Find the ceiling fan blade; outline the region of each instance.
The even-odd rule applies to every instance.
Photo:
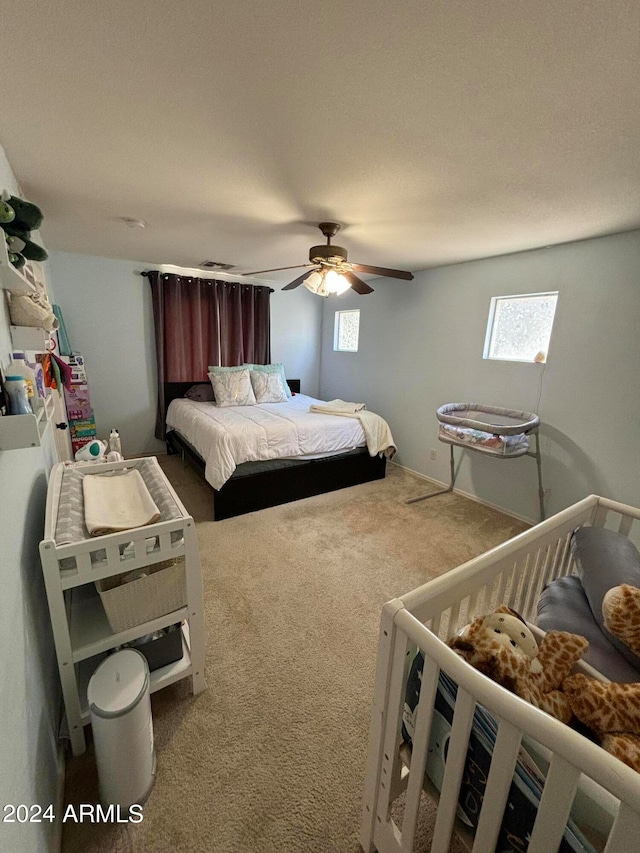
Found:
[[[295,265],[282,268],[277,268],[258,271],[243,273],[240,275],[247,276],[252,276],[270,272],[282,271],[292,269],[315,266],[314,264],[308,263],[310,264]]]
[[[310,273],[307,271],[282,288],[283,291],[291,290],[296,288],[301,285],[306,278]]]
[[[358,272],[408,280],[413,280],[414,276],[411,272],[393,269],[354,263],[351,265],[354,270]]]
[[[342,274],[351,284],[352,289],[358,294],[363,295],[373,292],[373,289],[367,284],[351,272],[343,273]]]

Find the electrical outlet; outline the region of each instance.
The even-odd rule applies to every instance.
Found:
[[[435,461],[437,457],[437,452],[435,449],[431,449],[430,454],[430,459],[431,461]]]

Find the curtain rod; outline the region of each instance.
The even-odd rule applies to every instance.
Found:
[[[239,284],[244,284],[247,286],[265,287],[271,293],[275,292],[273,288],[271,288],[266,285],[256,285],[245,282],[235,281],[237,282],[218,279],[202,279],[205,280],[214,280],[222,283]],[[163,275],[175,275],[182,278],[198,278],[198,275],[182,276],[176,273],[168,273],[157,270]],[[156,272],[156,270],[151,271],[147,270],[143,270],[135,272],[143,277],[148,277],[151,272]]]

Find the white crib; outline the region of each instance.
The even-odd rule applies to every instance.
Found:
[[[522,738],[527,736],[550,752],[551,760],[527,853],[551,853],[559,848],[578,788],[602,789],[616,809],[604,849],[606,853],[627,853],[640,847],[640,775],[579,733],[512,694],[471,667],[448,647],[445,641],[473,619],[506,602],[533,623],[539,593],[550,580],[574,572],[569,543],[572,532],[582,525],[606,526],[634,539],[640,534],[640,510],[592,495],[501,545],[400,598],[387,602],[382,612],[360,838],[361,847],[368,853],[411,853],[415,850],[417,826],[424,804],[423,787],[437,803],[437,815],[429,849],[434,853],[447,853],[454,832],[473,853],[494,852]],[[498,732],[475,836],[464,831],[456,812],[476,702],[486,707],[499,722]],[[440,670],[459,685],[440,794],[425,778],[427,752]],[[412,750],[402,743],[401,726],[409,667],[417,646],[425,656]],[[392,819],[392,806],[403,792],[404,805],[400,819]],[[578,665],[591,674],[598,674],[585,664]]]

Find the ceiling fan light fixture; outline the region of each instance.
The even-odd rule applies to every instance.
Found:
[[[325,275],[325,284],[327,291],[331,294],[339,295],[343,293],[351,287],[350,282],[345,277],[334,270],[328,270]]]
[[[312,293],[323,296],[327,295],[324,280],[323,274],[314,270],[303,282],[304,286]]]
[[[309,263],[242,273],[244,277],[307,267],[314,267],[314,272],[301,274],[282,288],[283,291],[292,290],[304,284],[310,292],[326,297],[331,294],[340,295],[350,288],[359,295],[365,295],[373,292],[373,288],[358,277],[357,273],[410,280],[415,277],[408,271],[349,262],[346,248],[332,245],[331,240],[340,229],[340,225],[336,223],[324,222],[319,224],[319,228],[327,240],[326,245],[312,246],[309,253]]]

